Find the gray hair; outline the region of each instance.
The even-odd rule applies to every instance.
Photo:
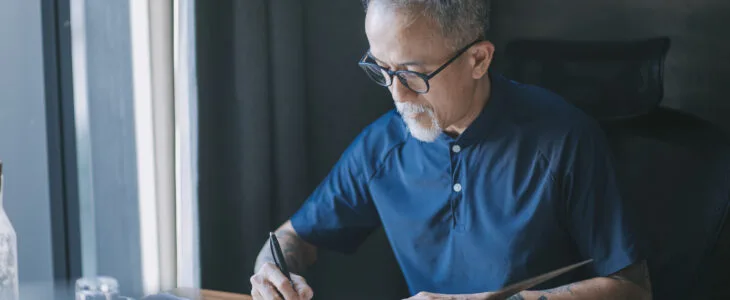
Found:
[[[366,11],[371,2],[379,2],[379,4],[387,4],[390,8],[399,9],[403,9],[416,17],[420,14],[431,19],[440,27],[442,36],[450,42],[449,46],[455,49],[462,47],[478,38],[485,38],[489,28],[490,0],[361,0]]]

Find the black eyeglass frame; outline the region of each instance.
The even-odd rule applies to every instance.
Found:
[[[371,54],[369,50],[365,53],[358,63],[358,64],[368,75],[368,77],[379,85],[386,87],[390,86],[393,82],[393,76],[397,77],[402,84],[410,90],[419,94],[427,94],[430,90],[430,85],[429,81],[453,62],[457,59],[471,47],[480,42],[484,41],[481,37],[461,49],[451,58],[434,71],[428,74],[407,70],[403,70],[393,71],[383,67],[375,63],[365,61]],[[406,78],[399,74],[411,74],[423,79],[426,85],[426,91],[420,92],[415,90],[408,85]],[[370,76],[370,72],[365,68],[373,67],[382,71],[390,76],[389,80],[387,82],[382,84]]]

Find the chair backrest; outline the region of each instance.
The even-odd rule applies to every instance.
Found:
[[[509,43],[506,48],[506,54],[508,58],[510,75],[515,80],[548,88],[561,95],[572,103],[598,119],[621,118],[642,115],[655,108],[663,98],[663,63],[671,41],[665,37],[651,39],[617,42],[543,40],[519,40]]]
[[[612,146],[621,194],[633,204],[632,211],[640,226],[641,246],[647,255],[655,299],[730,299],[730,250],[730,226],[726,224],[730,207],[730,137],[718,127],[693,116],[659,106],[663,93],[663,60],[669,48],[669,40],[664,37],[639,41],[617,42],[594,42],[530,40],[516,41],[506,47],[510,68],[506,74],[516,81],[538,85],[556,92],[600,121]]]

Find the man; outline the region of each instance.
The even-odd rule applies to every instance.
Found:
[[[374,228],[383,225],[414,299],[492,299],[491,292],[509,284],[589,258],[595,260],[591,264],[533,290],[521,292],[509,299],[651,299],[651,289],[647,267],[638,252],[635,237],[618,193],[604,135],[596,123],[556,95],[540,88],[516,83],[488,70],[495,51],[493,44],[483,39],[489,10],[486,0],[366,0],[366,33],[371,47],[359,64],[373,81],[390,89],[398,112],[389,112],[366,128],[350,145],[331,172],[295,215],[276,231],[292,273],[300,273],[315,260],[318,247],[352,253]],[[310,299],[314,293],[301,276],[293,275],[293,287],[273,263],[266,245],[257,259],[255,275],[251,277],[253,299]]]

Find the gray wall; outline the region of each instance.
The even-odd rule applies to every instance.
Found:
[[[21,297],[29,296],[31,292],[40,299],[52,299],[49,295],[53,278],[51,227],[47,149],[41,18],[40,0],[7,1],[3,0],[0,4],[0,73],[0,159],[5,162],[6,188],[3,205],[16,230],[18,237],[18,249],[19,277],[21,285]],[[34,286],[32,291],[28,289],[30,285]]]
[[[498,52],[512,39],[524,37],[544,37],[578,39],[614,39],[637,38],[665,35],[671,38],[672,45],[667,58],[665,73],[665,97],[663,105],[694,114],[730,130],[730,84],[730,41],[725,29],[730,25],[730,1],[720,0],[688,0],[674,1],[652,0],[621,1],[599,0],[591,1],[575,0],[512,0],[508,1],[493,1],[493,26]]]

